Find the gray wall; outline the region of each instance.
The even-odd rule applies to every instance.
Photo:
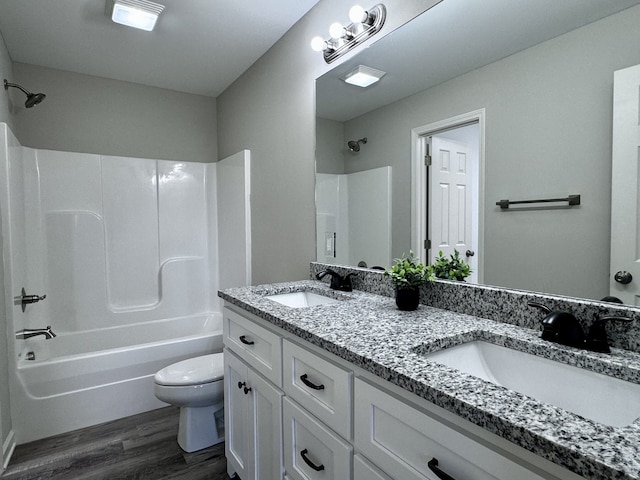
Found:
[[[0,81],[6,78],[9,82],[13,82],[13,70],[12,61],[7,50],[2,36],[0,34]],[[9,97],[6,91],[0,87],[0,122],[7,123],[12,130],[13,128],[13,119],[10,110]]]
[[[7,331],[7,319],[5,306],[4,265],[2,257],[0,255],[0,449],[2,448],[11,430],[12,426],[10,411],[8,367],[7,342],[7,336],[10,332]],[[13,76],[11,59],[5,46],[4,41],[0,35],[0,80],[6,78],[11,82]],[[0,122],[7,123],[11,129],[13,125],[12,117],[9,108],[8,96],[2,87],[0,90]],[[0,234],[0,253],[2,250],[2,237]],[[0,463],[0,472],[2,469],[2,463]]]
[[[410,232],[409,208],[410,200],[410,129],[486,107],[485,262],[485,283],[599,299],[608,293],[611,177],[611,136],[613,71],[640,63],[640,49],[628,47],[640,44],[640,6],[589,25],[358,118],[345,124],[345,138],[368,136],[367,169],[391,163],[394,169],[394,229]],[[501,213],[494,203],[501,199],[560,197],[575,193],[582,194],[582,206],[572,209]],[[349,168],[358,169],[358,158],[349,163]]]
[[[17,90],[11,93],[15,124],[14,133],[22,145],[35,148],[185,161],[212,162],[217,160],[216,123],[216,100],[212,98],[141,85],[30,65],[15,62],[13,66],[15,81],[31,91],[46,93],[47,97],[41,104],[31,109],[24,109],[24,95]]]
[[[345,174],[345,157],[346,141],[344,137],[344,123],[337,121],[320,118],[316,118],[316,173],[337,174]]]
[[[354,2],[343,0],[322,0],[290,30],[260,59],[218,98],[218,129],[219,157],[223,158],[245,148],[252,151],[252,235],[253,279],[255,283],[272,282],[308,278],[309,262],[315,259],[315,212],[314,203],[315,125],[314,80],[344,59],[327,66],[319,53],[312,51],[309,45],[310,39],[318,34],[327,37],[328,26],[337,19],[347,20],[349,9]],[[431,0],[389,0],[384,2],[388,10],[388,18],[378,38],[388,33],[435,3]]]

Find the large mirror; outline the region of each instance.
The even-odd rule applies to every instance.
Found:
[[[467,160],[476,167],[473,196],[475,213],[468,249],[480,283],[594,299],[610,295],[610,258],[613,71],[640,64],[640,0],[486,0],[445,0],[316,80],[317,134],[316,156],[317,260],[322,262],[383,268],[416,245],[416,228],[433,228],[416,223],[416,212],[424,211],[434,223],[434,207],[429,205],[429,180],[423,182],[428,193],[416,194],[423,172],[415,163],[435,136],[456,142],[465,137],[473,153]],[[360,64],[387,73],[368,89],[346,84],[343,79]],[[561,198],[580,194],[580,205],[546,204],[500,209],[496,201]],[[439,253],[437,244],[423,255],[431,258]],[[452,129],[456,121],[468,129]],[[456,222],[456,218],[436,222]]]

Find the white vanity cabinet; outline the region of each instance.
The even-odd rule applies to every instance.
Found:
[[[228,472],[237,472],[241,479],[330,480],[576,480],[580,477],[477,426],[312,344],[249,313],[238,314],[238,307],[224,308],[225,328],[225,409]]]
[[[243,480],[266,480],[281,479],[283,475],[282,436],[282,399],[284,394],[281,389],[281,337],[259,326],[230,310],[224,308],[224,322],[225,406],[225,453],[227,460],[227,471],[231,477],[236,474]]]

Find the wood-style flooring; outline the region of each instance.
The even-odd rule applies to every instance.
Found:
[[[5,472],[0,476],[1,480],[184,480],[229,480],[226,470],[226,460],[224,456],[224,443],[191,454],[183,452],[176,442],[179,414],[178,407],[168,407],[21,445],[17,447]]]

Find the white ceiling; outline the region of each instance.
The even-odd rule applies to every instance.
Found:
[[[217,97],[261,56],[294,24],[319,0],[166,0],[154,0],[166,6],[153,33],[137,30],[113,23],[105,12],[106,0],[0,0],[0,31],[13,61],[136,83],[190,93]]]
[[[317,83],[317,115],[322,118],[345,121],[483,66],[607,16],[639,4],[639,0],[445,0],[401,28],[393,32],[326,74]],[[387,72],[381,81],[366,89],[349,85],[341,79],[360,63]]]

